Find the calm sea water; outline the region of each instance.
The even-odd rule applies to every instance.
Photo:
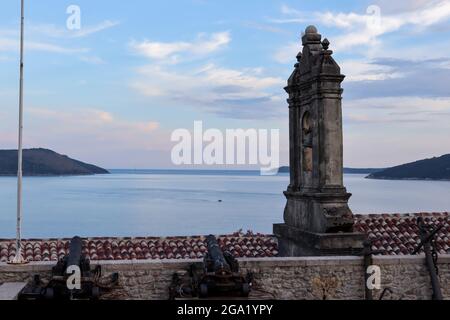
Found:
[[[272,232],[272,224],[282,222],[285,199],[282,193],[288,183],[288,175],[270,176],[259,176],[257,172],[206,171],[193,173],[189,171],[149,171],[115,171],[110,175],[63,177],[32,177],[24,179],[24,203],[23,234],[24,238],[37,237],[103,236],[159,236],[231,233],[240,229],[268,233]],[[350,204],[355,214],[433,211],[450,211],[450,182],[426,181],[392,181],[364,179],[364,175],[345,175],[345,183],[349,191],[353,193]],[[0,238],[15,237],[16,178],[0,177]]]

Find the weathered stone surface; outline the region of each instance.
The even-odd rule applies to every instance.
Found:
[[[344,254],[349,255],[359,255],[365,239],[366,239],[366,235],[361,233],[328,233],[324,234],[307,232],[295,227],[285,224],[274,225],[274,233],[282,239],[279,243],[279,256],[327,256],[340,255]]]
[[[253,272],[255,277],[253,290],[251,298],[268,299],[304,299],[313,300],[320,299],[353,300],[364,299],[364,275],[363,258],[357,257],[302,257],[298,258],[283,258],[239,259],[242,272]],[[135,299],[139,300],[166,299],[170,296],[168,290],[173,272],[184,274],[191,263],[202,263],[198,260],[166,261],[131,261],[99,261],[105,276],[114,272],[120,272],[120,287],[102,298],[104,299]],[[386,294],[385,299],[417,299],[430,300],[432,294],[429,274],[425,265],[423,256],[373,257],[374,264],[380,266],[382,272],[381,276],[382,288],[374,292],[374,298],[378,298],[382,291],[386,288],[390,288],[393,294]],[[51,272],[51,265],[43,263],[31,263],[26,266],[15,267],[10,265],[0,263],[0,283],[30,281],[34,273],[38,273],[47,280]],[[439,277],[443,295],[445,299],[450,299],[450,255],[439,257],[438,265],[439,269]]]
[[[302,39],[303,49],[297,56],[298,61],[285,89],[289,95],[290,157],[290,183],[285,194],[287,201],[284,213],[285,226],[275,225],[274,233],[278,237],[281,255],[297,256],[306,255],[322,255],[320,246],[306,247],[310,242],[308,238],[300,243],[292,235],[296,229],[306,232],[320,234],[344,232],[349,234],[353,233],[354,217],[348,205],[349,194],[343,184],[343,144],[342,121],[342,91],[341,84],[345,76],[341,74],[340,68],[332,56],[332,51],[328,50],[330,43],[326,38],[322,43],[322,38],[314,26],[308,26]],[[357,241],[350,241],[351,245],[342,250],[340,245],[333,250],[337,255],[361,253],[362,245],[356,250]],[[359,235],[350,235],[348,239],[359,238]],[[322,254],[330,254],[326,249]]]

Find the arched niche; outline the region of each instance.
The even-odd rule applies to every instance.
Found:
[[[308,173],[313,171],[313,145],[312,141],[313,125],[310,113],[307,110],[303,115],[301,123],[302,125],[302,137],[303,167],[303,171]]]

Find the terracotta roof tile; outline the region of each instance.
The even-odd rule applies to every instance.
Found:
[[[417,225],[417,218],[423,216],[425,223],[437,226],[442,225],[443,227],[436,237],[437,250],[439,254],[450,254],[450,241],[449,237],[450,231],[450,215],[448,212],[438,213],[426,213],[425,212],[412,214],[383,214],[355,215],[355,231],[362,232],[368,234],[368,238],[373,241],[372,246],[372,250],[385,250],[384,255],[408,255],[412,253],[420,241],[419,232]]]
[[[418,217],[423,217],[427,223],[435,225],[443,225],[443,229],[437,234],[436,243],[440,254],[450,254],[450,215],[447,211],[443,213],[386,214],[355,215],[355,231],[366,233],[372,242],[372,250],[384,250],[383,255],[407,255],[412,253],[419,242],[418,229],[416,223]],[[206,251],[205,236],[193,236],[191,237],[172,237],[158,238],[154,237],[97,238],[89,238],[83,239],[83,253],[92,260],[175,259],[202,258]],[[240,233],[219,236],[218,240],[222,248],[229,251],[236,257],[272,257],[278,255],[277,239],[273,236],[248,232],[246,234]],[[32,261],[55,261],[67,254],[69,246],[70,239],[31,239],[23,241],[25,259]],[[11,240],[0,240],[0,262],[5,262],[14,257],[15,253],[15,242]]]
[[[83,254],[92,260],[131,260],[154,259],[189,259],[202,258],[207,250],[204,237],[195,236],[193,237],[173,237],[157,238],[153,237],[147,238],[89,238],[83,239]],[[272,235],[254,234],[249,232],[246,234],[238,233],[218,237],[219,243],[223,249],[231,252],[237,257],[272,257],[278,255],[276,239]],[[23,240],[24,256],[28,261],[56,261],[68,253],[70,239],[46,240],[32,239],[34,240]],[[5,262],[14,257],[16,250],[15,242],[11,240],[0,240],[0,262]]]

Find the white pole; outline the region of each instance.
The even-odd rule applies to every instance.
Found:
[[[23,120],[23,72],[24,64],[23,60],[24,52],[24,0],[21,0],[21,19],[20,42],[20,73],[19,96],[19,117],[18,140],[18,170],[17,175],[18,179],[17,184],[17,213],[16,236],[16,255],[12,262],[14,264],[22,264],[26,262],[22,256],[21,239],[21,230],[22,208],[22,155],[23,151],[22,142]]]

